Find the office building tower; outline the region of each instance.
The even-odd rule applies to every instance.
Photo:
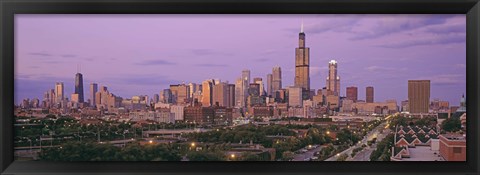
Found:
[[[430,80],[408,80],[408,92],[409,112],[412,113],[428,113],[429,109],[430,93]]]
[[[264,85],[262,79],[262,78],[257,77],[256,79],[255,77],[253,83],[259,84],[259,96],[263,96],[264,94],[265,88],[264,90]]]
[[[260,85],[256,83],[250,83],[248,92],[249,96],[256,96],[254,97],[260,96]]]
[[[282,77],[281,68],[277,66],[272,69],[272,94],[275,98],[275,92],[281,89],[282,89]]]
[[[94,83],[91,83],[90,86],[90,106],[95,107],[96,97],[95,95],[98,90],[98,84]]]
[[[164,90],[160,92],[160,102],[165,103],[173,103],[172,97],[172,93],[170,89],[164,89]]]
[[[305,34],[303,30],[303,23],[302,21],[301,29],[298,42],[299,42],[299,46],[295,49],[295,72],[294,85],[297,87],[302,88],[302,90],[306,91],[310,91],[310,81],[309,72],[310,54],[309,49],[305,44],[305,38],[306,40]]]
[[[366,103],[374,103],[374,88],[371,86],[367,87],[366,88]]]
[[[189,92],[188,98],[193,98],[193,94],[198,90],[198,87],[196,83],[190,83],[188,84]]]
[[[245,107],[245,103],[243,89],[244,86],[243,85],[244,82],[242,78],[238,78],[236,81],[235,88],[235,106],[240,107]]]
[[[337,71],[338,65],[337,61],[333,60],[332,59],[329,63],[329,67],[328,76],[326,80],[326,89],[332,91],[334,95],[339,96],[340,96],[340,78]]]
[[[213,87],[213,105],[216,106],[228,106],[228,84],[224,83],[226,82],[220,82],[222,83],[215,84]]]
[[[55,85],[55,93],[56,97],[55,99],[55,103],[61,103],[64,99],[64,86],[63,82],[57,82]]]
[[[154,94],[153,99],[153,103],[158,103],[160,100],[159,94]]]
[[[209,79],[202,82],[202,105],[205,107],[212,106],[213,104],[213,92],[214,80],[210,79]]]
[[[235,84],[228,84],[227,91],[227,107],[234,107],[235,105],[235,95],[236,89]]]
[[[303,106],[302,92],[302,88],[296,87],[289,87],[287,88],[288,92],[288,105],[291,107],[299,107]]]
[[[83,103],[84,102],[84,98],[83,81],[83,75],[81,73],[77,73],[75,79],[75,94],[78,94],[78,101],[79,103]]]
[[[354,102],[356,102],[358,99],[358,88],[354,86],[350,86],[352,87],[347,87],[346,90],[346,98],[353,101]]]
[[[244,70],[242,71],[243,87],[243,91],[244,95],[243,97],[246,102],[248,96],[248,92],[250,81],[250,70]]]
[[[267,96],[272,96],[273,86],[273,75],[271,74],[267,74],[267,89],[266,87],[267,91],[266,89],[267,93]]]

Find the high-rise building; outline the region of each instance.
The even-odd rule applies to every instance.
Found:
[[[264,85],[262,79],[262,78],[257,77],[256,79],[255,77],[253,83],[259,84],[259,96],[265,95],[264,94],[264,90],[265,92]]]
[[[214,80],[210,79],[209,79],[202,82],[202,105],[205,107],[212,106],[213,104],[213,92]]]
[[[160,100],[159,94],[154,94],[153,99],[153,103],[158,103]]]
[[[98,90],[98,84],[94,83],[91,83],[90,86],[90,106],[95,107],[95,102],[96,100],[95,95]]]
[[[193,94],[198,90],[198,87],[196,83],[190,83],[188,84],[189,92],[188,98],[193,98]]]
[[[260,85],[256,83],[250,83],[248,92],[249,96],[260,96]]]
[[[79,96],[80,98],[79,94],[74,93],[72,94],[71,95],[71,102],[78,103],[79,103]]]
[[[329,69],[328,76],[326,80],[326,88],[334,93],[334,95],[339,96],[340,96],[340,78],[338,75],[338,70],[337,72],[338,65],[336,60],[331,60],[329,63]]]
[[[179,86],[178,84],[177,95],[177,104],[184,104],[188,103],[189,98],[188,97],[190,93],[189,94],[190,87],[184,84],[180,84]]]
[[[243,88],[242,90],[244,95],[243,96],[243,100],[245,100],[246,101],[248,96],[248,92],[250,81],[250,70],[245,69],[245,70],[242,71]],[[246,104],[246,103],[247,102],[243,103]]]
[[[235,90],[236,92],[235,84],[228,84],[227,89],[227,107],[234,107],[235,105]]]
[[[160,92],[160,102],[165,103],[172,103],[172,93],[170,89],[164,89],[164,90]]]
[[[302,88],[298,87],[289,87],[288,89],[287,87],[288,93],[288,105],[292,107],[299,107],[303,106],[302,92]]]
[[[274,97],[275,97],[275,92],[281,89],[282,89],[282,80],[281,67],[275,66],[277,67],[273,67],[272,74],[272,92],[271,92]]]
[[[354,86],[350,86],[352,87],[347,87],[346,90],[346,98],[353,101],[354,102],[356,102],[358,99],[358,88]]]
[[[273,75],[271,74],[267,74],[267,96],[272,96],[273,84],[272,86],[273,80]]]
[[[408,90],[409,112],[412,113],[428,113],[429,109],[430,93],[430,80],[408,80]]]
[[[236,81],[235,86],[235,106],[240,107],[244,107],[245,105],[245,100],[242,99],[244,99],[243,88],[243,80],[242,78],[238,78]]]
[[[300,46],[295,49],[295,74],[294,85],[297,87],[302,88],[302,90],[306,91],[310,91],[310,83],[309,70],[310,56],[309,51],[310,51],[308,47],[305,47],[305,34],[303,30],[303,23],[302,21],[301,30],[299,34],[299,45]]]
[[[215,84],[213,87],[213,105],[216,106],[228,106],[228,85],[224,82],[220,82],[222,83]]]
[[[56,97],[55,99],[55,103],[61,103],[64,99],[64,86],[63,82],[57,82],[55,85],[55,93]]]
[[[366,103],[374,103],[374,88],[372,86],[368,86],[367,88],[366,86]]]
[[[76,75],[75,82],[75,94],[78,94],[78,101],[79,103],[83,103],[84,102],[84,98],[83,81],[83,75],[81,73],[77,73]]]

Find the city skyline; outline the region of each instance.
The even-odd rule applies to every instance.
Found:
[[[267,74],[271,74],[274,66],[282,67],[282,88],[293,86],[295,50],[300,30],[300,19],[304,19],[307,46],[311,48],[310,59],[310,88],[318,90],[326,86],[325,81],[328,74],[328,61],[334,59],[338,61],[338,73],[342,78],[340,93],[345,96],[346,87],[355,86],[359,88],[358,99],[365,100],[365,94],[360,90],[372,85],[375,89],[375,101],[383,101],[387,99],[396,99],[398,103],[407,99],[407,79],[431,79],[431,99],[438,98],[457,105],[459,95],[464,94],[466,85],[465,56],[465,15],[367,15],[360,17],[348,15],[257,15],[226,15],[222,17],[214,15],[193,16],[185,15],[122,15],[122,19],[111,15],[68,15],[64,17],[52,15],[19,15],[16,36],[17,41],[15,82],[16,94],[16,104],[25,98],[36,98],[41,99],[44,92],[53,88],[56,82],[64,82],[64,97],[68,98],[73,92],[76,72],[71,68],[76,64],[82,64],[84,84],[96,83],[101,86],[106,86],[115,94],[128,99],[135,95],[149,95],[158,94],[172,84],[188,83],[193,82],[199,84],[208,79],[217,78],[233,84],[245,68],[251,71],[250,79],[261,77],[266,87]],[[159,28],[165,26],[164,32],[154,30],[159,37],[147,32],[151,26]],[[159,40],[163,37],[177,31],[180,33],[171,40]],[[80,23],[88,27],[83,33],[73,28]],[[252,46],[244,45],[246,35],[254,38]],[[229,34],[229,30],[240,25],[245,25],[245,31],[236,30]],[[127,29],[121,29],[125,22],[139,23]],[[364,32],[370,27],[378,27],[379,30],[372,33]],[[146,30],[141,36],[135,34],[134,29]],[[176,41],[188,46],[176,45],[186,51],[172,46]],[[384,43],[396,37],[398,43]],[[190,27],[181,26],[186,24],[180,22],[190,20]],[[210,42],[194,45],[196,40]],[[428,63],[432,69],[425,70],[423,66]],[[41,45],[47,38],[51,38],[51,42]],[[181,20],[177,26],[172,23],[177,20]],[[70,41],[62,36],[71,36]],[[109,29],[119,32],[105,32]],[[115,38],[130,33],[123,38]],[[95,24],[106,28],[91,26]],[[372,42],[366,46],[361,43]],[[273,25],[278,28],[271,31]],[[393,95],[391,91],[400,91]],[[193,17],[200,22],[193,22]],[[162,46],[154,46],[149,44],[158,44]],[[139,56],[145,59],[136,60]],[[178,70],[179,66],[186,70]]]

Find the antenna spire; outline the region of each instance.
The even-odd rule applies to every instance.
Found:
[[[301,29],[301,33],[304,33],[304,26],[303,19],[302,17]]]

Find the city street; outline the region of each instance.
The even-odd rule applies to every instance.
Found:
[[[313,157],[315,152],[317,152],[321,150],[322,146],[318,146],[317,148],[309,150],[307,152],[299,154],[295,154],[293,161],[305,161],[305,159],[310,158],[312,158]]]
[[[390,131],[389,129],[383,129],[385,130],[381,133],[378,133],[377,135],[377,139],[376,143],[372,144],[372,146],[368,146],[363,150],[357,153],[353,159],[351,158],[348,160],[355,161],[370,161],[370,155],[376,148],[376,144],[381,141],[387,136]],[[383,125],[379,125],[384,127],[386,127]]]
[[[350,157],[347,158],[347,161],[352,161],[352,159],[350,156],[353,150],[354,149],[364,144],[367,144],[368,141],[374,139],[372,138],[377,138],[377,142],[381,141],[385,136],[383,136],[385,135],[380,133],[380,130],[385,128],[386,124],[385,122],[383,123],[382,123],[371,131],[367,133],[367,134],[360,142],[353,146],[325,160],[326,161],[336,161],[339,155],[346,154]],[[376,148],[370,148],[367,146],[363,152],[365,151],[364,156],[360,157],[362,159],[360,160],[367,159],[366,161],[368,161],[371,153]],[[370,151],[366,150],[368,149],[373,149]],[[360,151],[359,154],[361,153]]]

